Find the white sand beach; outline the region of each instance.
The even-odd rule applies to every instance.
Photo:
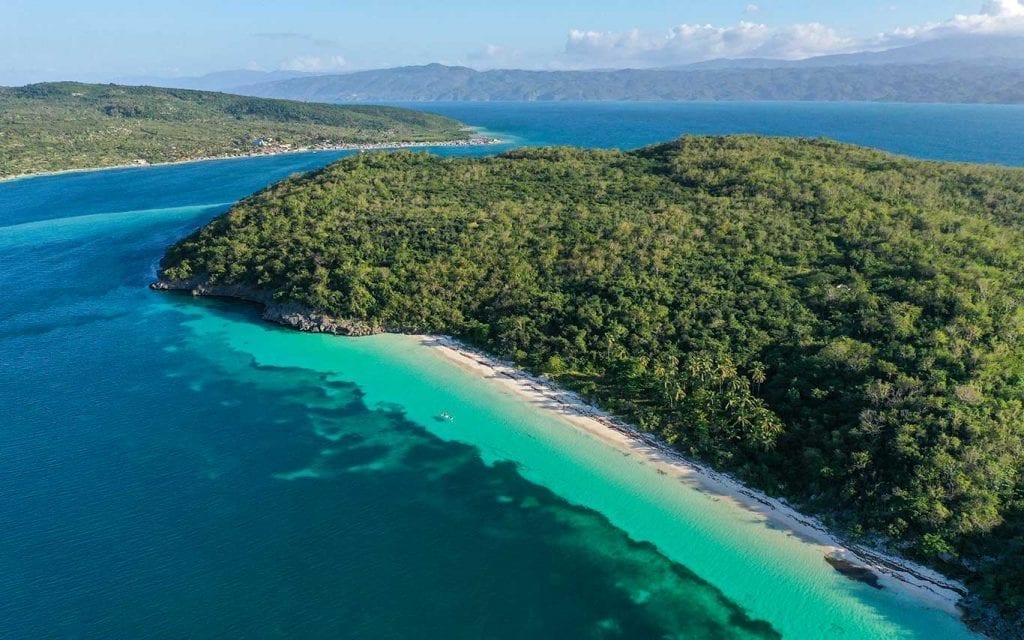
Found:
[[[841,539],[813,517],[802,514],[784,502],[749,488],[731,477],[690,460],[649,434],[645,434],[591,405],[574,393],[558,387],[550,382],[466,346],[451,338],[442,336],[417,336],[421,344],[434,349],[447,360],[472,373],[491,380],[543,410],[557,415],[566,426],[581,429],[611,446],[641,456],[654,472],[673,475],[689,485],[725,499],[776,527],[783,528],[807,543],[820,546],[823,558],[827,555],[873,571],[882,587],[903,592],[932,606],[960,616],[957,600],[966,592],[965,586],[928,568],[874,549],[868,549]]]

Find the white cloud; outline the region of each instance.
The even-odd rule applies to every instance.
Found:
[[[631,64],[639,66],[659,66],[685,63],[721,57],[732,58],[749,56],[794,59],[848,50],[856,43],[853,39],[844,37],[831,28],[819,23],[796,24],[784,27],[775,27],[748,21],[742,21],[735,26],[717,27],[709,24],[699,25],[682,24],[660,34],[632,30],[623,32],[571,31],[564,51],[570,58],[585,59],[596,64]]]
[[[299,56],[291,59],[281,64],[279,69],[290,71],[315,72],[327,72],[343,70],[347,68],[347,61],[341,56],[336,55],[332,56]]]
[[[1013,17],[1024,18],[1024,5],[1018,0],[990,0],[982,7],[982,13],[991,16]]]
[[[999,35],[1024,35],[1024,3],[1020,0],[988,0],[981,8],[979,14],[957,15],[949,20],[902,28],[880,35],[877,40],[878,44],[893,45],[906,44],[952,36],[980,34]]]
[[[574,30],[569,33],[561,62],[563,66],[578,67],[623,66],[652,67],[678,65],[717,58],[763,57],[767,58],[796,59],[829,54],[883,49],[951,36],[973,34],[1024,35],[1024,0],[987,0],[976,14],[957,15],[949,20],[901,28],[869,38],[853,38],[819,22],[775,26],[744,20],[735,25],[725,26],[682,24],[662,33],[635,30],[619,31],[596,31]],[[751,2],[744,13],[751,14],[760,10],[760,5]]]

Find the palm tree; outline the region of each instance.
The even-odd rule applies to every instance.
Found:
[[[751,381],[757,385],[756,395],[760,396],[760,387],[766,380],[766,374],[765,365],[758,361],[756,361],[751,364],[751,370],[750,375]]]

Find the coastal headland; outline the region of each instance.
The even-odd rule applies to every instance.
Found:
[[[690,137],[626,152],[568,148],[524,148],[485,158],[448,158],[409,153],[359,155],[266,188],[167,249],[159,274],[167,287],[253,299],[267,305],[267,317],[312,332],[356,335],[379,332],[450,336],[552,381],[621,420],[626,431],[657,436],[646,445],[707,467],[788,502],[770,505],[775,513],[793,504],[845,538],[824,553],[835,570],[869,585],[906,557],[969,587],[966,620],[993,614],[1016,618],[1014,531],[1019,518],[1017,488],[1022,436],[1018,422],[1021,333],[1019,326],[1019,204],[1024,198],[1024,173],[1017,169],[920,161],[825,140],[718,136]],[[875,557],[868,565],[841,552],[856,545]],[[936,578],[956,593],[962,586]]]
[[[64,171],[158,164],[216,158],[245,157],[294,151],[404,148],[430,143],[446,146],[482,144],[488,140],[461,122],[441,115],[396,107],[302,103],[295,101],[266,99],[211,92],[139,86],[105,85],[55,81],[18,87],[0,87],[0,112],[6,118],[0,136],[0,179]]]

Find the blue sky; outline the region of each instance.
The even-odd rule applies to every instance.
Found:
[[[414,2],[410,0],[298,0],[286,2],[267,0],[136,0],[0,0],[0,83],[11,84],[58,78],[104,80],[133,75],[165,76],[194,75],[225,69],[289,69],[326,72],[437,62],[477,67],[572,68],[665,66],[718,57],[764,56],[789,58],[900,45],[955,32],[1024,32],[1024,6],[1020,0],[702,0],[516,0]]]

